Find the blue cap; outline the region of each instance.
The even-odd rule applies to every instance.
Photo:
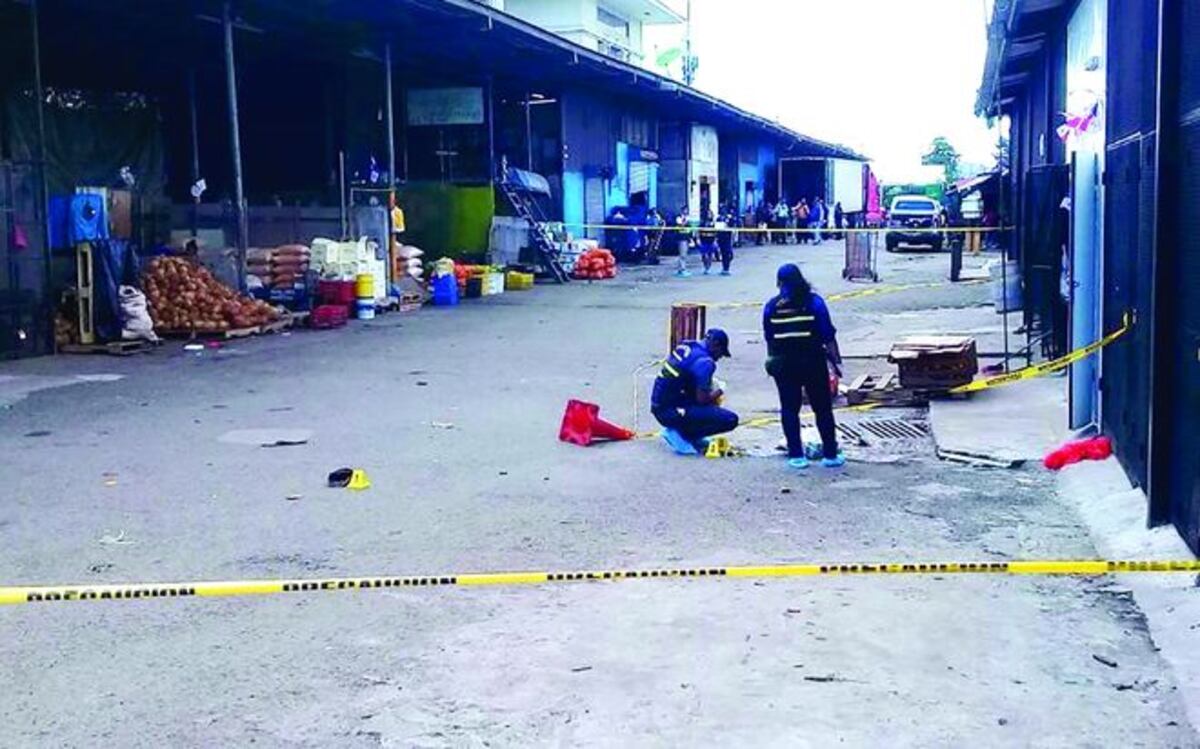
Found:
[[[720,352],[716,351],[710,352],[716,354],[723,354],[724,356],[731,357],[729,336],[724,330],[717,328],[713,328],[708,330],[705,337],[707,342],[711,345],[719,346],[724,350]]]

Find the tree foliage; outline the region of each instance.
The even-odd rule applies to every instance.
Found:
[[[943,168],[944,179],[947,184],[951,183],[958,179],[961,156],[945,136],[938,136],[932,140],[929,150],[922,157],[922,164],[939,166]]]

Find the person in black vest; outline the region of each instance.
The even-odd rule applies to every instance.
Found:
[[[763,317],[764,337],[768,347],[767,372],[775,381],[779,392],[782,425],[787,440],[789,465],[797,469],[806,469],[809,465],[801,435],[800,411],[806,394],[814,413],[823,444],[823,465],[832,468],[841,467],[846,462],[838,447],[829,378],[829,367],[840,377],[841,356],[836,340],[836,332],[823,299],[814,292],[798,267],[793,264],[784,264],[777,272],[779,293],[765,305]]]
[[[717,227],[719,231],[717,242],[720,260],[722,267],[721,276],[731,276],[731,267],[734,257],[734,229],[737,223],[735,211],[728,207],[718,220]]]
[[[698,238],[704,275],[710,275],[713,264],[718,254],[718,242],[719,232],[716,227],[716,223],[711,213],[704,214],[698,234]]]

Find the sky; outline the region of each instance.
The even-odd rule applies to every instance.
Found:
[[[812,137],[848,145],[871,158],[876,173],[884,183],[923,181],[938,177],[939,169],[920,165],[920,157],[935,136],[945,135],[966,161],[991,166],[997,136],[974,113],[975,96],[981,80],[986,50],[985,13],[988,0],[692,0],[692,47],[700,59],[696,87]],[[673,46],[681,31],[662,27],[646,31],[646,52]]]

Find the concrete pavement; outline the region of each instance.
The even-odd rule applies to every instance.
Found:
[[[1096,555],[1074,510],[1055,500],[1052,479],[1036,467],[1000,472],[942,463],[919,441],[884,463],[867,454],[840,473],[791,474],[776,458],[683,462],[654,441],[581,449],[554,441],[563,405],[570,396],[596,401],[612,421],[629,422],[634,367],[663,353],[669,302],[765,300],[778,262],[799,259],[822,293],[843,291],[838,244],[741,250],[733,278],[672,279],[669,267],[628,271],[615,282],[550,288],[354,325],[351,330],[244,341],[195,357],[176,346],[138,360],[59,358],[4,365],[0,419],[0,566],[4,584],[412,573],[801,561],[981,560]],[[16,607],[0,611],[0,709],[11,745],[520,746],[532,745],[1001,746],[1196,746],[1174,678],[1157,653],[1135,602],[1110,580],[983,578],[826,578],[764,582],[699,580],[524,589],[391,591],[288,598]],[[844,338],[874,345],[898,331],[945,330],[948,319],[974,330],[986,325],[988,288],[973,285],[845,301],[831,310]],[[735,359],[721,367],[733,408],[758,413],[775,407],[754,309],[715,312],[709,322],[731,330]],[[884,256],[880,267],[887,283],[931,282],[946,274],[947,255]],[[251,429],[312,430],[306,445],[262,449],[228,437]],[[375,487],[359,495],[322,488],[326,472],[344,464],[367,468]],[[856,359],[847,375],[882,366]]]

